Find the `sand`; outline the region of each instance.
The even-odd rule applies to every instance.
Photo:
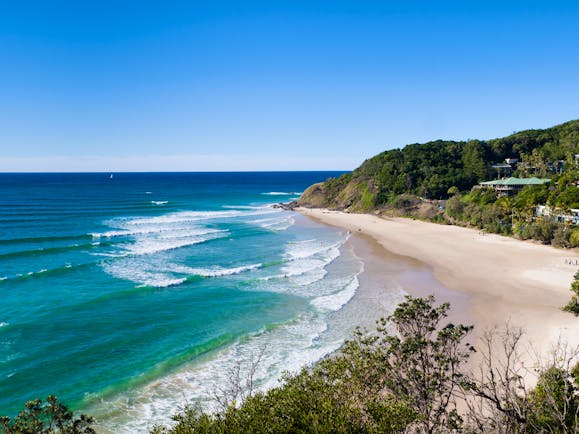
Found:
[[[318,209],[299,208],[299,212],[323,223],[347,229],[353,233],[371,237],[392,254],[399,255],[418,262],[430,268],[439,285],[433,285],[429,279],[424,279],[424,284],[433,288],[420,287],[420,278],[412,277],[413,270],[409,270],[409,278],[401,285],[412,295],[420,297],[433,292],[439,301],[451,301],[453,317],[474,325],[476,330],[475,341],[481,338],[483,331],[496,326],[504,326],[508,321],[512,326],[523,327],[525,334],[525,353],[522,357],[527,365],[532,365],[538,355],[546,356],[560,338],[571,346],[579,346],[579,318],[562,311],[561,307],[569,301],[571,294],[569,288],[574,274],[579,267],[579,254],[573,250],[564,250],[492,234],[484,234],[477,230],[453,226],[441,225],[409,219],[397,218],[384,219],[370,214],[354,214]]]

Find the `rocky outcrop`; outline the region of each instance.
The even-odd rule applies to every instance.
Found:
[[[311,208],[328,208],[332,207],[328,197],[324,182],[314,184],[309,187],[303,192],[298,201],[298,205],[301,206]]]

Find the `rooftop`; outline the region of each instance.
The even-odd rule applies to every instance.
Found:
[[[491,186],[504,185],[516,186],[537,185],[541,185],[550,182],[550,179],[533,177],[531,178],[523,178],[509,177],[509,178],[497,180],[480,182],[481,185]]]

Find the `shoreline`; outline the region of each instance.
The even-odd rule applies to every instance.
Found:
[[[354,297],[339,311],[341,315],[348,318],[348,321],[372,331],[376,329],[376,321],[393,313],[397,305],[404,300],[404,295],[425,296],[435,293],[437,300],[449,301],[453,308],[449,313],[449,321],[467,323],[470,318],[468,314],[468,295],[448,288],[441,284],[435,276],[431,267],[413,258],[396,254],[388,250],[375,239],[365,233],[352,233],[348,242],[355,255],[364,263],[363,270],[358,277],[359,281],[359,286]],[[355,321],[352,319],[351,308],[359,312]],[[312,218],[321,223],[316,217]]]
[[[579,319],[561,310],[571,297],[570,284],[578,266],[567,263],[566,259],[579,260],[579,253],[569,250],[559,250],[549,246],[540,245],[491,234],[482,235],[476,230],[455,226],[448,226],[402,218],[383,219],[370,214],[352,214],[322,209],[297,208],[298,212],[319,222],[349,230],[353,234],[369,237],[388,252],[426,267],[440,284],[431,289],[421,286],[431,282],[426,271],[422,270],[422,279],[412,267],[402,278],[400,285],[413,296],[424,296],[434,292],[438,302],[451,301],[450,320],[475,325],[475,341],[488,329],[508,323],[513,326],[523,328],[525,353],[522,358],[527,366],[535,365],[537,355],[545,357],[560,339],[573,347],[579,345]]]
[[[451,283],[461,281],[473,267],[455,271],[454,275],[444,277],[447,270],[436,261],[429,259],[429,254],[443,261],[447,245],[441,248],[433,247],[432,242],[424,243],[422,238],[427,234],[432,237],[442,236],[451,240],[457,238],[450,246],[458,249],[464,240],[452,235],[453,227],[462,230],[470,237],[480,237],[486,246],[494,244],[490,235],[482,237],[475,231],[462,228],[438,225],[405,219],[394,219],[384,220],[372,215],[350,214],[324,210],[298,209],[301,219],[350,231],[351,235],[342,247],[351,251],[364,265],[358,277],[359,285],[352,298],[329,317],[328,328],[334,332],[343,333],[345,339],[351,338],[350,330],[357,326],[373,331],[379,318],[389,316],[404,298],[405,293],[418,297],[434,293],[438,302],[451,302],[448,322],[476,325],[475,332],[482,330],[488,315],[480,316],[481,309],[486,309],[477,292],[458,288]],[[173,395],[178,389],[185,398],[184,390],[196,386],[189,383],[203,365],[194,364],[135,390],[136,394],[131,393],[114,396],[120,406],[96,428],[98,433],[127,432],[138,432],[130,420],[125,419],[129,413],[146,409],[154,413],[163,407],[165,411],[173,413]],[[571,322],[576,319],[575,329],[565,337],[579,336],[579,318],[557,311]],[[572,276],[576,267],[567,264],[561,279]],[[575,252],[560,251],[548,248],[567,257],[579,258]],[[165,406],[151,406],[152,402],[169,398]],[[563,292],[566,301],[571,293],[566,284]],[[153,416],[147,419],[148,423],[165,421]],[[518,241],[511,240],[519,245],[535,247],[541,247]],[[476,249],[467,244],[473,257],[477,257]],[[218,357],[220,351],[207,356]],[[452,268],[455,258],[446,266]],[[532,273],[524,278],[538,277]],[[488,310],[496,317],[496,310]],[[539,347],[543,354],[545,348]],[[119,426],[125,427],[119,432]],[[476,361],[476,354],[471,360]]]
[[[302,367],[312,365],[339,350],[344,340],[351,339],[353,330],[358,326],[375,331],[377,320],[391,314],[403,297],[398,277],[411,268],[419,273],[426,270],[419,264],[407,264],[410,260],[388,252],[371,238],[356,234],[346,237],[346,231],[334,228],[294,212],[297,226],[320,227],[341,233],[346,238],[339,248],[340,254],[325,266],[331,274],[344,268],[343,261],[360,263],[361,269],[357,275],[358,285],[351,298],[337,309],[323,310],[315,316],[323,314],[326,327],[309,343],[302,350],[313,354],[319,352],[317,356],[296,365],[286,358],[275,360],[270,366],[264,358],[256,378],[259,390],[266,390],[279,384],[282,371],[297,373]],[[107,396],[103,401],[88,403],[82,410],[98,418],[97,432],[103,434],[139,432],[146,425],[146,429],[152,428],[152,423],[171,424],[167,416],[174,414],[186,403],[195,403],[211,411],[213,399],[212,393],[214,385],[226,379],[223,375],[217,375],[212,372],[218,369],[226,375],[225,368],[235,354],[247,355],[260,348],[275,348],[267,338],[283,329],[299,326],[302,320],[297,317],[269,331],[262,329],[250,334],[242,341],[238,341],[210,351],[171,371],[143,384]],[[325,342],[321,353],[317,343],[321,339]],[[279,367],[283,368],[278,375],[270,375]],[[336,337],[340,342],[335,347]],[[389,266],[384,267],[385,260]]]

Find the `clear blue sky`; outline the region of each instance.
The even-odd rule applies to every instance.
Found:
[[[259,1],[101,1],[18,0],[0,2],[0,171],[241,170],[269,170],[352,169],[368,157],[386,149],[434,139],[494,138],[527,128],[543,128],[579,117],[579,2],[546,0],[458,1],[271,0]]]

